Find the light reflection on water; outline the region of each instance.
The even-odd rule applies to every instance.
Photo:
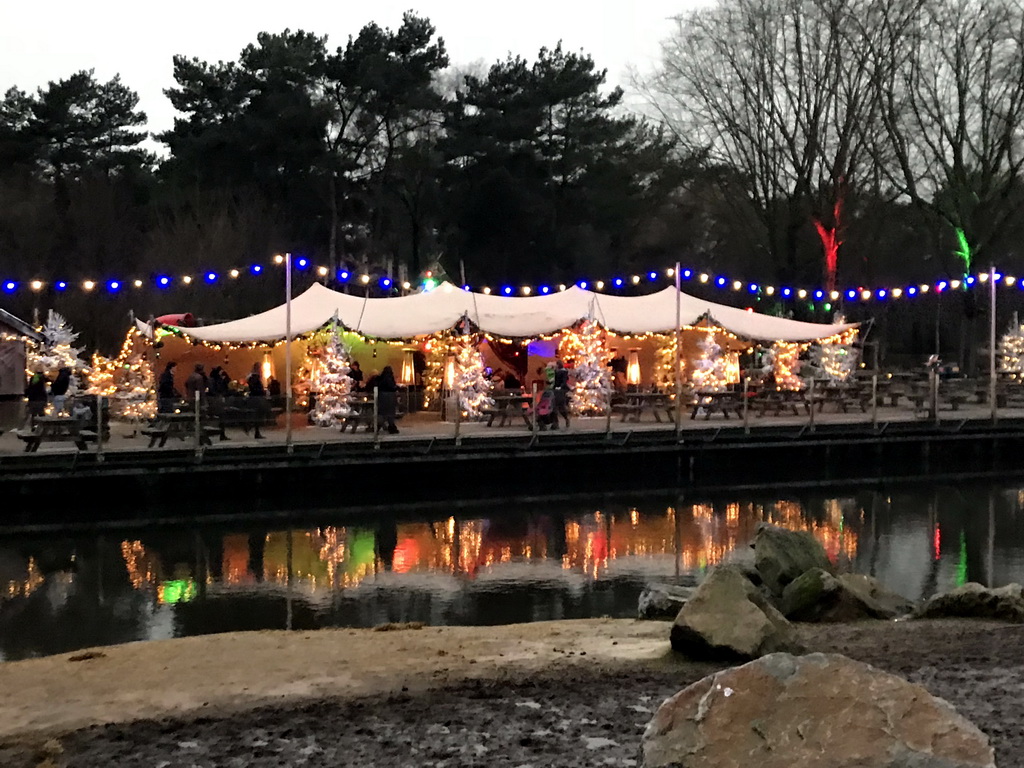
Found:
[[[989,486],[852,493],[847,495],[686,499],[676,497],[611,500],[594,509],[560,502],[496,511],[493,506],[426,519],[382,518],[341,523],[326,512],[317,516],[318,525],[157,527],[70,536],[19,536],[0,538],[0,659],[15,659],[105,644],[244,629],[370,626],[389,621],[421,621],[431,624],[489,624],[609,615],[634,616],[639,592],[646,581],[691,582],[732,552],[747,547],[760,521],[812,532],[838,568],[872,574],[908,597],[918,599],[970,580],[995,585],[1024,580],[1023,491]]]

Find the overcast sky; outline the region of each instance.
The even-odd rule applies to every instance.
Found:
[[[568,50],[585,49],[600,67],[608,69],[610,83],[628,86],[627,66],[649,69],[657,59],[659,43],[671,28],[671,17],[701,0],[525,0],[502,2],[474,0],[378,0],[369,3],[352,0],[180,0],[162,3],[141,3],[136,0],[53,0],[47,3],[0,0],[0,90],[15,85],[27,91],[82,69],[94,68],[98,79],[105,80],[120,72],[124,83],[138,92],[152,132],[170,127],[174,112],[161,90],[172,85],[172,55],[180,53],[210,61],[231,60],[260,32],[302,29],[329,37],[328,44],[333,50],[370,21],[396,29],[405,10],[411,9],[430,18],[446,42],[452,64],[466,64],[481,60],[489,64],[510,52],[532,59],[541,46],[554,46],[560,39]]]

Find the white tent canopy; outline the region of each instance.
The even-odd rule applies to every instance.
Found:
[[[291,301],[291,332],[294,337],[320,329],[336,316],[342,327],[367,337],[381,339],[407,339],[453,329],[464,316],[483,332],[510,338],[534,338],[563,330],[590,316],[609,330],[621,334],[671,332],[676,326],[676,290],[673,286],[654,294],[633,297],[594,293],[575,286],[561,292],[533,297],[516,297],[471,293],[446,282],[429,292],[390,298],[366,298],[337,292],[317,283]],[[680,293],[681,324],[694,325],[704,318],[742,338],[755,341],[811,341],[833,336],[856,326],[852,324],[827,324],[807,323],[769,316],[707,301]],[[286,337],[286,307],[282,305],[250,317],[220,324],[180,329],[195,340],[224,343],[272,342]]]

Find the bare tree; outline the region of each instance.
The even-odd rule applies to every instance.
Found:
[[[847,195],[870,160],[865,140],[874,134],[864,127],[875,122],[875,100],[867,66],[868,47],[851,40],[850,20],[864,4],[839,0],[722,0],[714,7],[696,10],[678,17],[675,34],[663,43],[662,67],[642,86],[663,118],[690,147],[706,149],[711,163],[735,168],[747,181],[746,191],[760,215],[763,240],[782,278],[800,277],[798,238],[810,220],[818,234],[824,257],[824,278],[830,289],[834,289]]]
[[[871,75],[881,108],[882,141],[871,141],[878,168],[897,192],[949,225],[956,237],[956,274],[968,275],[978,255],[996,242],[1019,211],[1020,174],[1024,158],[1020,123],[1024,120],[1024,13],[1018,0],[876,0],[861,21],[861,38],[869,41]]]

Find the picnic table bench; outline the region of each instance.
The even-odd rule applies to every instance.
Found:
[[[757,394],[751,401],[751,405],[756,411],[759,417],[765,416],[771,411],[773,416],[780,416],[785,411],[790,411],[795,417],[800,415],[799,409],[802,405],[806,410],[810,407],[803,391],[787,390],[767,390]]]
[[[86,421],[69,417],[37,417],[32,428],[27,430],[16,430],[15,435],[25,443],[25,452],[35,453],[43,442],[73,442],[79,450],[86,450],[89,442],[97,442],[98,434],[96,430],[87,428],[90,424]]]
[[[491,428],[497,418],[499,427],[503,427],[509,424],[513,424],[520,416],[527,427],[531,427],[530,416],[531,412],[529,408],[532,404],[532,399],[529,395],[517,394],[508,394],[493,396],[494,406],[481,409],[481,414],[488,416],[486,426]]]
[[[167,413],[159,414],[140,432],[145,436],[150,438],[149,447],[159,446],[163,448],[169,438],[174,437],[184,440],[196,437],[196,417],[194,413],[181,412],[183,413]],[[221,426],[211,423],[211,418],[201,416],[199,426],[199,440],[201,445],[212,445],[212,436],[222,432]]]
[[[723,417],[728,419],[731,411],[740,418],[743,408],[743,394],[727,391],[722,392],[697,392],[690,417],[692,421],[703,410],[704,420],[709,420],[711,415],[716,412],[722,413]]]

